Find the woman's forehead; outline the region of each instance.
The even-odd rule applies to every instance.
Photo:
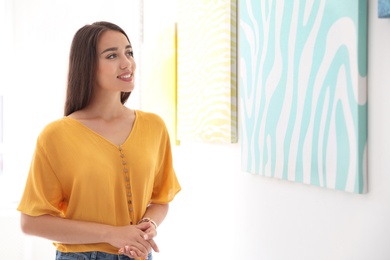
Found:
[[[99,38],[98,42],[98,46],[97,46],[99,51],[102,51],[108,48],[126,48],[130,45],[131,45],[127,38],[123,33],[116,31],[110,30],[106,30],[108,31],[103,32]]]

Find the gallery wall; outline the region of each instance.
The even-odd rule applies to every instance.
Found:
[[[237,143],[215,143],[184,140],[174,147],[174,164],[183,189],[171,204],[167,219],[159,229],[159,234],[156,239],[161,251],[153,259],[245,259],[268,260],[369,260],[390,260],[390,249],[387,244],[390,239],[390,137],[389,99],[390,43],[390,19],[378,18],[377,0],[368,0],[367,89],[368,118],[367,193],[359,194],[254,174],[242,170],[240,137]],[[79,9],[64,6],[55,1],[37,0],[33,3],[25,0],[13,1],[15,16],[14,38],[16,56],[11,60],[17,70],[6,70],[17,75],[9,84],[4,96],[10,96],[9,109],[13,113],[6,117],[4,122],[8,125],[6,149],[8,153],[7,178],[1,178],[1,198],[13,194],[15,198],[20,194],[37,134],[45,123],[62,115],[63,83],[65,76],[67,53],[65,52],[73,32],[83,21],[73,22],[69,16],[58,19],[60,7],[78,17],[83,17],[79,12],[92,14],[84,18],[89,20],[105,17],[125,23],[116,13],[118,9],[108,10],[107,6],[111,6],[112,1],[95,1],[93,12],[87,12],[93,7],[77,2]],[[50,257],[53,253],[53,246],[49,241],[23,236],[19,232],[18,215],[11,209],[1,211],[1,241],[8,246],[0,248],[0,255],[18,250],[20,260],[39,259],[38,255]],[[166,10],[160,13],[172,19],[175,15]],[[128,104],[137,108],[144,98],[142,93],[140,103]],[[133,24],[125,24],[126,29],[131,30]],[[15,234],[6,237],[2,234]]]

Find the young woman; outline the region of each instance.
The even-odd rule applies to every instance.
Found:
[[[97,22],[79,29],[74,36],[70,53],[68,82],[64,117],[48,124],[39,135],[24,192],[18,208],[21,213],[21,228],[24,233],[53,240],[57,250],[56,259],[152,259],[151,250],[158,251],[154,238],[157,234],[157,228],[167,215],[169,203],[181,189],[173,168],[170,141],[166,127],[161,118],[155,114],[130,109],[124,106],[134,87],[135,64],[132,47],[128,37],[122,29],[114,24],[106,22]]]

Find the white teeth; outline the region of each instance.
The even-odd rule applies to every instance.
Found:
[[[119,77],[122,78],[127,79],[131,77],[131,75],[129,74],[122,76]]]

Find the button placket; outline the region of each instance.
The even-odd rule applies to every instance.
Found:
[[[128,206],[129,213],[132,218],[133,208],[132,199],[132,195],[131,188],[129,171],[127,167],[127,163],[124,152],[122,146],[119,146],[118,149],[119,149],[121,160],[122,158],[123,174],[125,182],[126,191]]]

